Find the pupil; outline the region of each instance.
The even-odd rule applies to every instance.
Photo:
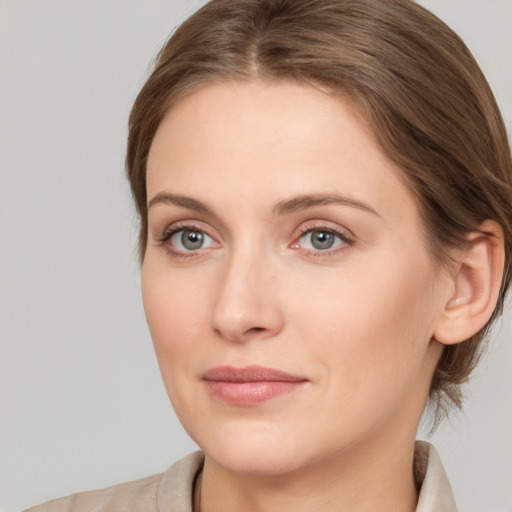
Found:
[[[204,236],[201,232],[197,231],[184,231],[181,238],[182,243],[185,248],[190,250],[202,248],[201,247],[204,241]]]
[[[313,246],[317,249],[323,250],[328,249],[332,247],[334,243],[334,237],[331,233],[323,231],[319,231],[317,232],[313,232],[311,242]]]

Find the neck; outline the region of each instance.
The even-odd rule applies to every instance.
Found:
[[[243,510],[249,512],[303,512],[315,510],[362,512],[414,512],[417,502],[417,493],[413,475],[414,439],[412,439],[407,449],[397,450],[393,443],[376,452],[374,446],[362,450],[355,448],[333,456],[329,459],[284,475],[256,475],[232,473],[220,467],[207,457],[201,478],[196,487],[195,512],[233,512]]]

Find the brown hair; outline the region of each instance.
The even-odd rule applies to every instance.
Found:
[[[434,15],[410,0],[212,0],[181,25],[159,53],[154,70],[136,99],[130,118],[127,157],[127,172],[141,221],[139,245],[141,261],[147,244],[146,161],[154,135],[164,115],[180,98],[206,83],[224,80],[285,79],[320,85],[355,102],[372,127],[384,151],[398,166],[417,199],[431,253],[437,263],[445,262],[448,248],[463,245],[467,234],[488,219],[498,221],[504,232],[506,257],[505,273],[497,307],[488,325],[467,341],[445,348],[432,380],[430,398],[440,411],[449,401],[461,407],[460,384],[465,381],[477,363],[483,339],[489,326],[502,309],[511,278],[512,236],[512,162],[505,127],[491,90],[472,55],[458,36]]]

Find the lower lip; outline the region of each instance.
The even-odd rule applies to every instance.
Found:
[[[291,382],[281,381],[232,382],[219,381],[205,381],[210,393],[216,398],[230,405],[243,406],[247,407],[256,405],[281,395],[289,393],[298,389],[306,382],[304,381],[295,381]]]

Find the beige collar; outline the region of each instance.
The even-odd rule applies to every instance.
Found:
[[[416,512],[458,512],[451,487],[440,458],[434,446],[424,441],[417,441],[415,448],[415,470],[416,474],[423,477],[423,481],[420,492]]]

